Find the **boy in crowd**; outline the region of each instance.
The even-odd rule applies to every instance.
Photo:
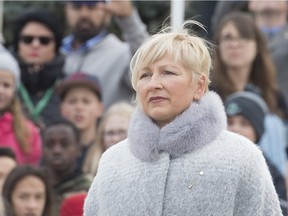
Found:
[[[0,195],[2,192],[2,187],[5,180],[7,176],[10,172],[11,170],[17,166],[16,158],[15,154],[10,148],[6,147],[0,147]]]
[[[58,90],[61,102],[60,107],[61,113],[64,117],[70,121],[79,129],[80,133],[81,154],[78,160],[78,167],[80,167],[84,173],[89,173],[94,176],[96,173],[98,162],[103,151],[100,145],[96,144],[97,132],[97,123],[103,112],[101,89],[100,85],[96,77],[85,73],[79,72],[67,77],[60,85]]]
[[[77,167],[77,160],[80,154],[79,133],[78,129],[74,125],[68,121],[64,119],[60,119],[57,121],[55,121],[48,125],[44,131],[43,138],[43,143],[44,163],[51,177],[51,181],[53,185],[55,197],[55,202],[53,208],[53,215],[58,215],[59,211],[59,206],[62,200],[68,196],[76,193],[89,191],[88,190],[91,184],[92,179],[87,176]]]
[[[236,92],[238,93],[231,94],[225,101],[224,105],[228,120],[228,130],[239,134],[244,136],[256,144],[259,142],[261,138],[264,133],[264,123],[265,117],[268,112],[267,106],[263,99],[256,94],[251,92]],[[284,178],[275,165],[271,163],[269,159],[264,155],[271,174],[273,179],[273,182],[279,197],[282,200],[287,200],[285,181]],[[283,205],[281,210],[284,210]]]
[[[17,166],[16,158],[15,154],[10,148],[6,147],[0,147],[0,194],[2,194],[2,188],[6,178],[11,171],[11,170]],[[2,198],[2,196],[0,196],[0,215],[2,215],[4,214],[3,210],[4,210]]]

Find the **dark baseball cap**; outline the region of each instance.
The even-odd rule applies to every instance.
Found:
[[[99,99],[101,102],[102,100],[101,87],[99,81],[96,76],[90,75],[86,73],[82,72],[78,72],[69,76],[60,83],[57,89],[58,93],[60,97],[61,101],[63,101],[68,91],[72,88],[80,86],[86,87],[92,90],[96,95]]]
[[[108,2],[108,0],[97,0],[87,1],[75,0],[72,0],[68,1],[68,2],[78,6],[85,5],[94,5],[101,2],[104,3]]]

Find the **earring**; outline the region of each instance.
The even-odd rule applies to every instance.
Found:
[[[199,101],[198,97],[195,97],[193,101],[194,103],[195,101],[195,105],[198,106],[200,104],[198,103]]]

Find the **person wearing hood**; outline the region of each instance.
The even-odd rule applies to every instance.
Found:
[[[13,53],[18,61],[21,69],[21,83],[19,89],[19,95],[30,118],[42,128],[54,119],[60,116],[60,111],[59,107],[60,101],[58,96],[55,92],[55,88],[59,80],[60,80],[65,76],[62,70],[64,63],[64,57],[59,54],[59,48],[61,44],[62,36],[62,32],[61,27],[54,14],[48,10],[37,8],[30,8],[18,16],[15,22],[13,45]]]

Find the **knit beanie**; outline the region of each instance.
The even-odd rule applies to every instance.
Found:
[[[14,34],[13,43],[14,49],[17,53],[18,49],[18,44],[20,36],[20,34],[25,25],[30,22],[37,22],[44,25],[45,26],[54,34],[56,47],[55,52],[56,53],[58,53],[62,42],[63,31],[61,26],[54,13],[45,9],[39,8],[28,8],[30,9],[25,9],[24,12],[19,15],[15,21],[14,28]]]
[[[265,116],[268,112],[268,108],[265,102],[261,97],[254,93],[250,92],[238,92],[232,94],[228,96],[224,103],[226,113],[228,117],[232,117],[238,115],[242,115],[251,123],[254,128],[256,132],[257,137],[257,141],[260,139],[264,132],[264,122]]]
[[[12,73],[14,75],[16,83],[17,88],[18,87],[20,83],[20,69],[18,63],[12,55],[6,50],[2,49],[1,51],[0,49],[0,70],[1,70]]]

